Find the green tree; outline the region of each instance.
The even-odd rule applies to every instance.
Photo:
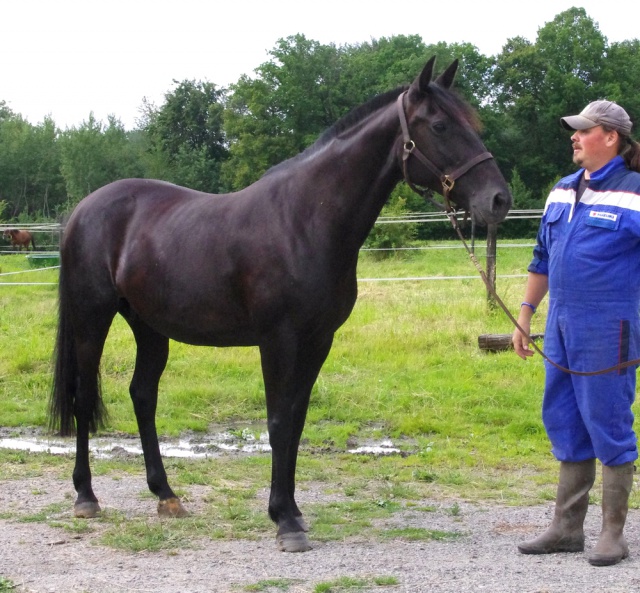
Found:
[[[58,203],[64,199],[64,188],[59,168],[60,164],[60,156],[56,141],[57,131],[54,122],[49,118],[37,126],[32,125],[20,116],[13,113],[4,103],[0,103],[0,198],[6,203],[6,214],[12,218],[46,217],[51,215]]]
[[[514,169],[511,173],[511,180],[509,184],[510,189],[513,199],[513,210],[525,210],[540,209],[544,207],[545,199],[541,197],[536,197],[532,191],[528,188],[521,178],[517,169]],[[512,219],[501,224],[501,236],[506,236],[520,238],[528,237],[535,238],[539,224],[539,219],[523,219]]]
[[[118,179],[144,176],[143,164],[135,145],[129,141],[129,136],[120,121],[111,115],[106,126],[101,122],[97,121],[91,112],[88,121],[83,122],[78,128],[71,128],[62,133],[59,140],[61,152],[61,169],[65,182],[69,202],[68,206],[73,206],[85,196],[104,185]]]
[[[344,95],[351,98],[351,107],[362,103],[372,96],[410,83],[432,56],[436,56],[437,67],[444,69],[455,59],[459,60],[461,65],[458,71],[455,86],[456,90],[476,107],[481,105],[489,95],[493,60],[482,55],[475,46],[467,43],[448,44],[441,42],[434,45],[426,45],[419,35],[398,35],[342,48],[345,58],[342,62]]]
[[[417,226],[415,223],[407,222],[396,223],[392,222],[378,222],[371,230],[364,245],[365,248],[378,250],[375,255],[380,259],[390,257],[396,254],[395,249],[408,246],[417,236]],[[407,200],[402,197],[402,192],[396,188],[383,208],[380,215],[381,221],[391,218],[401,217],[409,213],[407,206]]]
[[[15,118],[15,113],[9,108],[5,100],[0,100],[0,124],[11,119]]]
[[[301,35],[279,40],[271,53],[272,59],[257,68],[255,80],[245,75],[231,87],[232,95],[229,100],[225,114],[225,128],[230,145],[230,159],[223,166],[223,173],[228,185],[235,190],[245,187],[257,179],[270,167],[298,153],[315,141],[319,134],[337,120],[346,111],[338,93],[341,70],[341,51],[333,45],[322,45]]]
[[[30,213],[49,218],[57,213],[66,200],[66,195],[63,178],[61,172],[61,159],[60,150],[57,142],[59,133],[54,121],[46,117],[43,123],[33,128],[29,144],[29,157],[30,181],[32,196],[29,207]]]
[[[279,41],[271,53],[271,59],[257,68],[255,78],[244,76],[232,87],[225,114],[225,128],[230,147],[230,157],[223,167],[223,176],[231,188],[239,189],[253,182],[270,167],[299,153],[316,140],[319,135],[350,110],[376,95],[411,82],[431,56],[437,55],[444,69],[456,57],[468,64],[459,82],[461,93],[468,97],[473,96],[478,106],[488,94],[492,61],[483,58],[473,46],[467,44],[426,46],[418,35],[384,38],[361,44],[337,47],[333,44],[323,45],[302,35],[295,35]]]
[[[603,68],[599,84],[600,94],[599,98],[605,98],[620,103],[630,115],[631,119],[636,125],[640,124],[640,94],[638,90],[638,81],[640,81],[640,40],[636,39],[612,44],[606,52],[605,68]]]
[[[603,88],[601,83],[605,66],[606,40],[594,22],[582,8],[572,8],[561,13],[539,30],[537,41],[533,44],[521,38],[510,39],[497,58],[493,77],[495,102],[493,115],[486,118],[491,124],[487,143],[496,155],[503,170],[512,171],[516,166],[526,186],[539,196],[551,180],[566,172],[570,165],[569,139],[559,124],[559,119],[563,114],[579,112],[589,101],[598,98]]]
[[[420,35],[399,35],[391,37],[384,37],[342,48],[345,56],[343,63],[344,76],[342,82],[344,96],[350,99],[350,109],[376,95],[411,82],[429,59],[440,50],[431,47],[427,48]],[[439,61],[442,55],[438,55]]]
[[[223,100],[226,92],[209,82],[185,80],[181,82],[173,81],[177,86],[173,91],[165,94],[165,103],[159,108],[145,104],[142,129],[147,136],[147,168],[154,177],[158,177],[199,190],[216,193],[223,189],[220,177],[220,167],[227,157],[226,139],[223,128]]]

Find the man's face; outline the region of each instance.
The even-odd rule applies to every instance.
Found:
[[[618,133],[615,131],[606,131],[600,126],[596,126],[591,128],[583,130],[576,130],[571,137],[573,152],[573,162],[579,166],[585,168],[587,172],[591,173],[598,170],[616,156],[618,143]]]

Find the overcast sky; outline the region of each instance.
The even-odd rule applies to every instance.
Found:
[[[320,43],[351,44],[402,34],[419,34],[425,43],[472,43],[484,55],[496,55],[509,38],[521,36],[535,42],[538,29],[568,8],[581,5],[610,42],[639,38],[640,1],[632,0],[605,1],[601,0],[535,0],[527,3],[516,0],[399,0],[367,2],[363,0],[326,0],[310,2],[303,0],[152,0],[18,0],[3,3],[0,36],[0,97],[12,110],[37,125],[49,114],[60,128],[79,126],[91,113],[104,122],[110,113],[119,118],[128,130],[134,127],[144,96],[159,106],[165,94],[174,88],[173,80],[206,80],[222,87],[237,81],[242,74],[252,75],[255,68],[269,59],[268,53],[279,39],[300,33]]]

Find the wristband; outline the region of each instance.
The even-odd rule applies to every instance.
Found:
[[[535,315],[537,308],[537,307],[532,304],[528,302],[525,301],[521,303],[521,307],[524,306],[526,306],[530,308]]]

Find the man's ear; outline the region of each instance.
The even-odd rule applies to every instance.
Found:
[[[618,145],[620,141],[620,137],[619,133],[615,130],[611,130],[607,132],[605,140],[607,146],[618,146]]]

